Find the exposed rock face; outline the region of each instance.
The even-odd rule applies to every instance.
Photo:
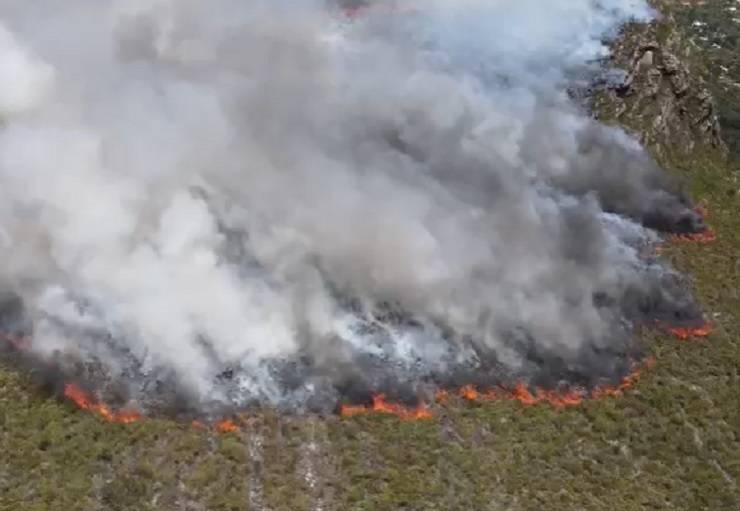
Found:
[[[614,44],[610,65],[625,70],[626,74],[622,83],[608,85],[595,99],[595,110],[603,118],[621,123],[634,131],[643,143],[662,155],[669,151],[690,154],[697,150],[709,149],[726,154],[727,150],[721,136],[717,110],[711,94],[698,74],[691,71],[692,48],[683,40],[672,17],[665,17],[647,25],[635,24],[625,27],[624,32]]]

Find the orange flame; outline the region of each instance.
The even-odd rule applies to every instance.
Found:
[[[609,396],[619,396],[626,390],[633,386],[645,368],[651,368],[655,363],[655,359],[651,357],[645,361],[642,367],[636,367],[616,385],[604,385],[593,388],[589,393],[583,389],[549,390],[536,387],[533,394],[525,382],[519,382],[512,389],[501,388],[480,390],[470,383],[458,389],[457,393],[461,398],[471,401],[515,400],[526,406],[545,403],[560,409],[581,404],[586,398],[597,399]],[[342,405],[339,412],[344,418],[371,413],[383,413],[396,416],[404,420],[430,420],[433,416],[425,402],[413,408],[386,401],[385,393],[372,396],[372,405]],[[104,404],[99,402],[92,396],[74,383],[65,384],[64,395],[81,409],[96,413],[108,422],[127,424],[139,421],[143,418],[139,412],[122,410],[114,411]],[[708,335],[712,330],[712,325],[708,323],[698,328],[673,328],[667,329],[682,339]],[[224,419],[214,424],[215,431],[222,434],[235,432],[240,429],[232,419]],[[447,390],[439,389],[434,396],[437,403],[446,403],[451,396]],[[204,423],[198,420],[192,420],[192,427],[201,430],[207,429]]]
[[[80,409],[90,411],[96,413],[108,422],[115,423],[128,424],[139,421],[142,417],[140,413],[132,410],[128,411],[123,410],[119,411],[113,411],[107,405],[100,403],[77,385],[73,383],[69,383],[65,385],[64,394],[67,398],[74,402]]]
[[[113,417],[113,421],[118,423],[129,424],[136,422],[142,419],[141,414],[135,411],[118,411]]]
[[[535,387],[534,394],[524,382],[520,382],[514,387],[510,389],[499,388],[482,391],[477,389],[474,385],[466,385],[458,390],[458,396],[470,401],[514,400],[526,406],[530,406],[545,403],[559,409],[580,405],[586,398],[597,399],[608,396],[619,396],[626,390],[633,386],[645,368],[651,368],[655,363],[655,358],[648,358],[641,367],[636,367],[616,385],[603,385],[595,387],[589,392],[584,389],[551,390]]]
[[[562,408],[580,405],[585,397],[585,392],[582,390],[571,390],[557,391],[537,389],[537,397],[540,402],[546,402],[555,407],[556,408]]]
[[[690,338],[702,337],[706,337],[712,333],[714,326],[709,321],[703,325],[698,327],[682,328],[668,328],[668,331],[675,336],[680,340],[687,340]]]
[[[423,420],[432,418],[432,414],[424,403],[416,407],[409,407],[396,403],[387,402],[385,394],[378,394],[373,396],[373,402],[371,406],[355,405],[341,405],[340,414],[345,417],[350,417],[373,412],[382,413],[393,415],[405,420]]]
[[[216,423],[215,428],[217,432],[223,434],[228,433],[232,433],[238,431],[238,427],[234,421],[230,419],[226,419]]]
[[[591,399],[599,399],[608,396],[619,396],[626,390],[632,387],[640,377],[645,369],[649,369],[653,367],[656,361],[654,357],[647,358],[643,365],[638,367],[633,368],[632,372],[624,377],[618,385],[606,385],[597,387],[591,390]]]
[[[477,389],[474,385],[470,384],[464,386],[459,389],[458,394],[465,399],[471,401],[475,401],[479,399],[480,395]]]
[[[469,384],[462,387],[458,390],[458,394],[460,397],[469,401],[492,401],[502,399],[510,398],[511,394],[507,394],[505,390],[490,389],[480,390],[474,385]]]
[[[522,382],[517,384],[512,393],[512,397],[517,400],[521,403],[525,405],[533,405],[538,403],[538,400],[531,393],[526,385]]]
[[[102,417],[106,421],[111,423],[126,424],[130,424],[142,420],[142,416],[139,412],[131,410],[121,410],[115,411],[103,403],[101,403],[90,394],[74,383],[67,383],[64,389],[64,396],[71,400],[78,408],[95,413]],[[213,428],[218,433],[222,434],[235,432],[239,429],[236,423],[230,419],[224,419],[214,424]],[[193,420],[191,426],[195,429],[200,430],[204,430],[208,429],[202,421],[198,420]]]
[[[579,404],[583,401],[585,394],[582,390],[548,390],[541,388],[535,388],[535,393],[533,394],[524,382],[519,382],[513,389],[489,389],[482,391],[478,390],[474,385],[467,385],[459,389],[458,394],[463,398],[469,401],[490,401],[506,399],[517,401],[524,405],[528,406],[542,403],[546,403],[558,408],[563,408],[569,406],[575,406]]]
[[[617,384],[611,385],[600,385],[588,391],[582,388],[570,389],[549,390],[537,387],[532,392],[525,382],[518,382],[513,388],[506,389],[501,387],[495,389],[479,390],[475,385],[469,384],[457,389],[457,396],[469,401],[483,401],[506,400],[517,401],[523,405],[530,406],[545,403],[559,409],[580,405],[587,399],[598,399],[610,396],[620,396],[626,390],[633,386],[646,368],[651,368],[655,363],[655,359],[650,357],[641,366],[637,366]],[[402,405],[386,402],[384,393],[373,396],[373,404],[369,406],[359,405],[343,405],[340,410],[342,417],[349,417],[376,412],[391,414],[406,420],[430,419],[432,415],[426,405],[422,404],[415,408],[407,408]],[[435,397],[436,402],[443,404],[449,400],[450,394],[447,390],[441,389],[436,392]]]

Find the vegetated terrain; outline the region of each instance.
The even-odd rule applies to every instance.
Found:
[[[408,510],[533,510],[616,509],[740,510],[740,206],[740,178],[710,135],[702,140],[703,113],[707,106],[700,90],[705,84],[713,90],[723,87],[717,79],[740,81],[740,69],[722,64],[723,53],[695,45],[695,20],[726,27],[730,2],[716,1],[693,6],[661,1],[661,7],[673,15],[649,27],[629,26],[616,48],[615,62],[629,67],[642,41],[654,42],[658,72],[643,71],[655,89],[648,94],[637,70],[632,92],[602,90],[595,99],[594,106],[603,121],[619,123],[642,138],[664,166],[685,181],[694,199],[707,202],[718,237],[713,244],[667,243],[661,256],[689,275],[715,329],[707,339],[683,341],[655,332],[646,332],[644,341],[658,362],[622,397],[609,397],[559,411],[547,406],[525,407],[516,402],[471,403],[455,398],[434,408],[434,420],[405,422],[380,413],[355,417],[281,416],[271,411],[249,412],[240,431],[220,435],[167,420],[151,419],[129,425],[109,424],[49,395],[7,364],[0,371],[0,510],[297,510],[401,509]],[[720,96],[717,102],[729,147],[739,147],[738,132],[732,130],[732,102]],[[691,91],[676,90],[676,78],[668,54],[680,57]],[[720,64],[729,68],[722,76],[713,71]]]
[[[720,109],[720,119],[735,165],[740,164],[740,4],[735,0],[713,0],[702,2],[680,2],[675,7],[675,14],[677,19],[685,28],[690,44],[700,48],[706,57],[704,61],[708,72],[712,76],[711,89]]]

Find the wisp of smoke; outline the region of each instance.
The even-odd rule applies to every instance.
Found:
[[[3,328],[32,334],[32,355],[70,373],[83,362],[104,381],[122,382],[130,398],[145,402],[166,384],[200,410],[258,402],[297,408],[333,406],[338,398],[381,390],[416,393],[426,386],[514,378],[553,384],[569,379],[586,385],[627,368],[633,326],[657,310],[676,319],[692,311],[669,270],[639,255],[639,248],[656,240],[655,231],[694,232],[702,222],[642,148],[622,131],[597,124],[567,98],[568,76],[607,54],[603,42],[626,20],[651,16],[644,0],[410,0],[406,2],[251,0],[34,0],[0,0],[0,239]]]

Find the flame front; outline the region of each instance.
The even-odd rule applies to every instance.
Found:
[[[113,411],[106,405],[99,402],[77,385],[73,383],[65,384],[64,395],[73,402],[81,409],[96,413],[108,422],[115,423],[128,424],[139,421],[142,417],[140,413],[132,410],[128,411],[124,410],[118,411]]]
[[[235,432],[239,429],[237,425],[233,420],[229,419],[225,419],[220,421],[216,423],[215,428],[217,432],[222,434]]]
[[[706,337],[712,333],[714,325],[708,322],[698,327],[680,328],[668,328],[669,332],[681,340],[686,340],[693,338]]]
[[[553,390],[535,387],[533,392],[526,383],[520,382],[511,388],[501,387],[486,389],[479,389],[472,383],[459,388],[456,393],[459,397],[468,401],[480,401],[513,400],[527,406],[545,403],[559,409],[580,405],[585,399],[598,399],[611,396],[618,396],[633,386],[645,368],[653,367],[655,358],[648,358],[642,367],[636,367],[616,385],[603,385],[595,387],[589,391],[582,389]],[[403,420],[424,420],[434,417],[426,403],[413,407],[387,401],[386,395],[381,393],[373,396],[371,405],[354,405],[346,404],[341,406],[340,413],[344,418],[371,413],[381,413],[395,416]],[[108,422],[126,424],[137,422],[143,418],[139,412],[132,410],[113,410],[74,383],[67,383],[64,389],[64,396],[73,402],[81,409],[95,413]],[[704,337],[710,334],[713,327],[709,322],[699,327],[689,328],[668,328],[669,331],[681,339],[687,339],[693,337]],[[238,432],[239,427],[233,419],[224,419],[213,424],[213,429],[219,434]],[[440,389],[435,392],[435,403],[446,404],[450,398],[450,390]],[[192,427],[198,430],[208,430],[207,425],[198,420],[193,420]],[[16,339],[5,335],[1,337],[15,345]]]
[[[540,388],[536,388],[533,394],[524,382],[520,382],[511,389],[500,388],[496,389],[478,390],[474,385],[467,385],[461,388],[458,392],[459,396],[469,401],[515,400],[524,405],[529,406],[542,403],[548,404],[557,408],[562,408],[579,405],[587,396],[586,390],[551,390]]]
[[[460,388],[458,393],[461,397],[470,401],[475,401],[479,399],[480,395],[476,387],[472,384],[468,384]]]
[[[606,397],[620,396],[624,391],[634,386],[644,370],[653,367],[656,359],[650,357],[640,366],[635,365],[630,373],[625,376],[618,384],[597,386],[589,391],[581,388],[574,389],[552,390],[536,387],[533,393],[525,382],[519,382],[512,388],[501,387],[483,390],[478,389],[475,385],[469,384],[458,389],[457,394],[460,398],[470,401],[485,401],[508,400],[517,401],[523,405],[528,406],[540,404],[548,404],[558,409],[580,405],[586,399],[598,399]],[[343,405],[340,410],[342,417],[349,417],[376,412],[394,415],[405,420],[431,419],[432,414],[427,405],[423,403],[416,407],[410,408],[399,404],[387,402],[385,394],[378,394],[373,397],[373,404],[369,406],[359,405]],[[439,404],[446,404],[450,398],[450,392],[440,388],[435,394],[435,401]]]
[[[92,412],[98,415],[108,422],[122,424],[130,424],[142,420],[143,416],[139,412],[132,410],[113,410],[105,404],[100,402],[79,386],[73,383],[67,383],[64,389],[64,396],[73,402],[79,409]],[[213,429],[218,433],[224,434],[238,431],[238,425],[231,419],[225,419],[217,422],[213,425]],[[208,430],[206,424],[199,420],[193,420],[191,425],[194,429],[201,430]]]
[[[423,420],[432,418],[432,415],[427,406],[423,403],[416,407],[407,407],[403,405],[386,401],[386,394],[378,394],[373,396],[372,401],[372,405],[368,406],[358,405],[342,405],[340,410],[341,416],[348,417],[374,412],[388,414],[396,416],[404,420]]]

